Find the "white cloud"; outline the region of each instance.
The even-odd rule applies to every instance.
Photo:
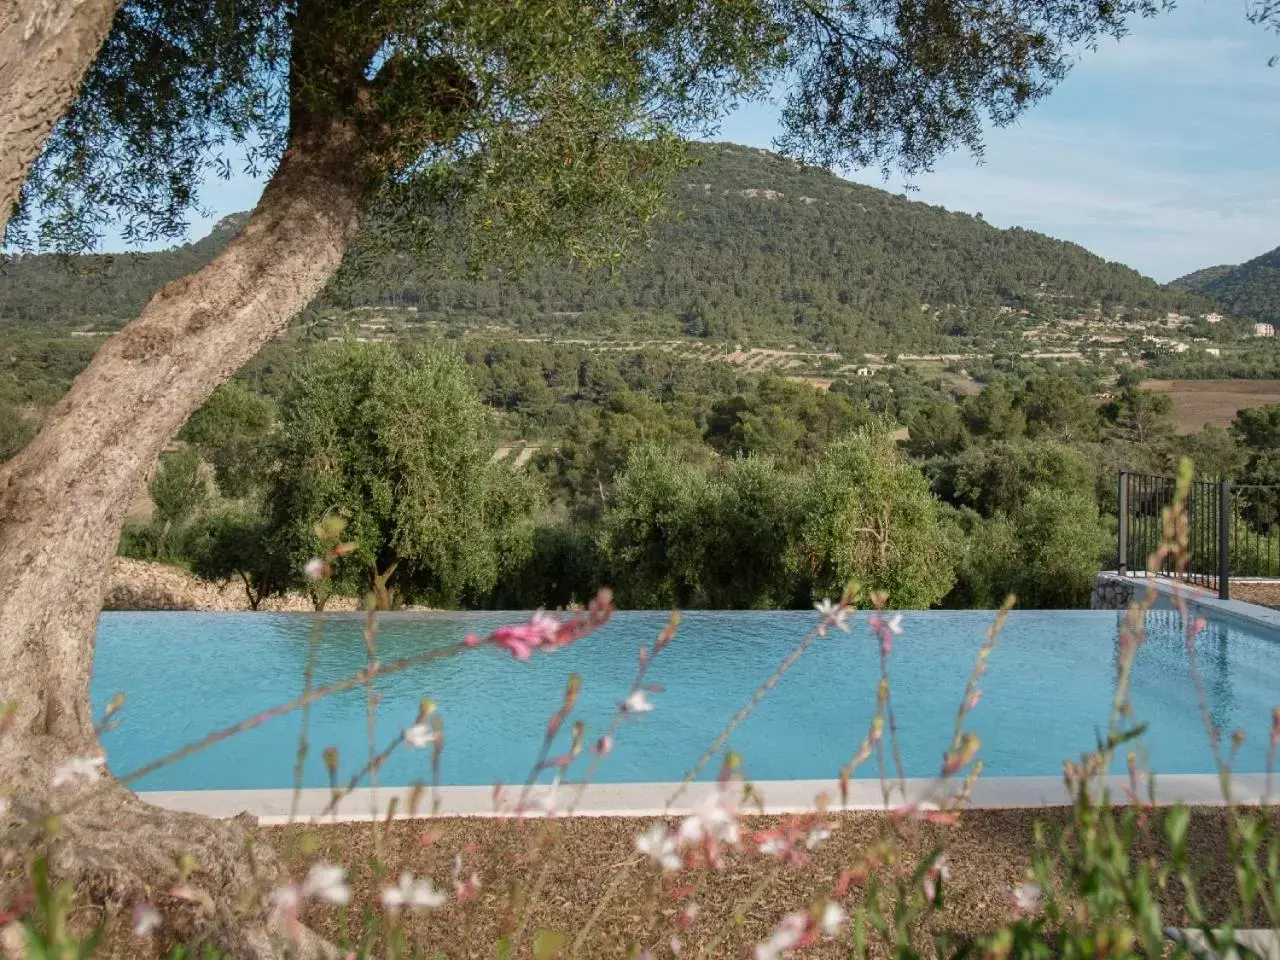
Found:
[[[1212,263],[1239,262],[1280,244],[1280,200],[1271,169],[1193,170],[1176,168],[1177,158],[1142,138],[1083,124],[1039,123],[999,134],[987,149],[987,162],[979,167],[963,156],[945,159],[933,174],[920,178],[915,198],[954,209],[981,212],[988,221],[1001,227],[1022,226],[1081,244],[1105,258],[1124,262],[1163,282]]]

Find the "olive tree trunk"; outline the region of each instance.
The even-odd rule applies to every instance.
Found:
[[[121,0],[0,0],[0,231],[2,235],[28,173],[57,121],[73,103],[83,78],[105,40]]]
[[[22,453],[0,469],[0,699],[17,703],[16,736],[49,737],[59,750],[80,751],[97,747],[88,695],[97,620],[106,575],[128,506],[167,442],[206,398],[317,295],[339,264],[359,224],[362,182],[358,137],[335,125],[301,134],[295,126],[288,148],[253,214],[238,236],[204,269],[164,286],[136,319],[107,341],[50,414],[39,434]]]

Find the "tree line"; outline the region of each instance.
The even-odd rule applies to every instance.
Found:
[[[183,448],[165,455],[150,486],[155,515],[125,528],[120,550],[127,555],[187,563],[202,577],[241,580],[253,605],[288,588],[315,590],[301,571],[318,550],[317,525],[341,516],[354,549],[338,561],[325,590],[376,595],[380,604],[531,608],[579,604],[608,582],[626,607],[786,608],[808,605],[854,579],[902,607],[994,607],[1011,591],[1028,607],[1086,606],[1094,574],[1114,550],[1115,476],[1119,468],[1164,472],[1186,453],[1215,473],[1259,483],[1278,479],[1276,410],[1243,411],[1233,427],[1179,438],[1172,429],[1169,400],[1124,377],[1106,403],[1095,400],[1098,384],[1078,374],[991,372],[980,393],[958,400],[923,379],[878,411],[855,393],[658,355],[606,355],[536,344],[363,343],[348,341],[293,351],[284,371],[267,362],[220,388],[182,430]],[[504,436],[536,420],[543,423],[538,454],[521,470],[494,456]]]

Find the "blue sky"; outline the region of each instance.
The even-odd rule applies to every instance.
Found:
[[[981,214],[1000,227],[1019,225],[1082,244],[1103,257],[1124,262],[1163,282],[1200,267],[1246,260],[1280,244],[1280,66],[1268,68],[1267,58],[1280,52],[1280,36],[1248,24],[1242,0],[1183,0],[1175,11],[1135,23],[1123,42],[1104,41],[1097,52],[1086,52],[1063,84],[1012,127],[989,131],[984,162],[979,166],[967,152],[950,155],[915,181],[915,200]],[[208,184],[202,199],[212,215],[192,221],[190,236],[200,237],[217,217],[253,206],[262,184],[246,178]],[[778,129],[776,107],[753,103],[736,111],[722,123],[717,138],[767,148]],[[847,177],[898,191],[903,185],[871,171],[840,171]],[[119,248],[118,238],[107,238],[105,248]]]

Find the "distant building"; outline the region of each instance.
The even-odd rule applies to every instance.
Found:
[[[1204,320],[1208,323],[1215,324],[1222,322],[1223,318],[1222,315],[1215,313],[1211,313],[1204,316]]]
[[[1208,355],[1216,357],[1220,356],[1221,352],[1220,348],[1214,347],[1204,347],[1204,352]]]
[[[1272,323],[1268,323],[1259,322],[1254,324],[1254,337],[1273,337],[1275,334],[1275,329]]]
[[[861,367],[856,370],[856,375],[859,377],[867,377],[871,376],[873,371],[868,367]]]

